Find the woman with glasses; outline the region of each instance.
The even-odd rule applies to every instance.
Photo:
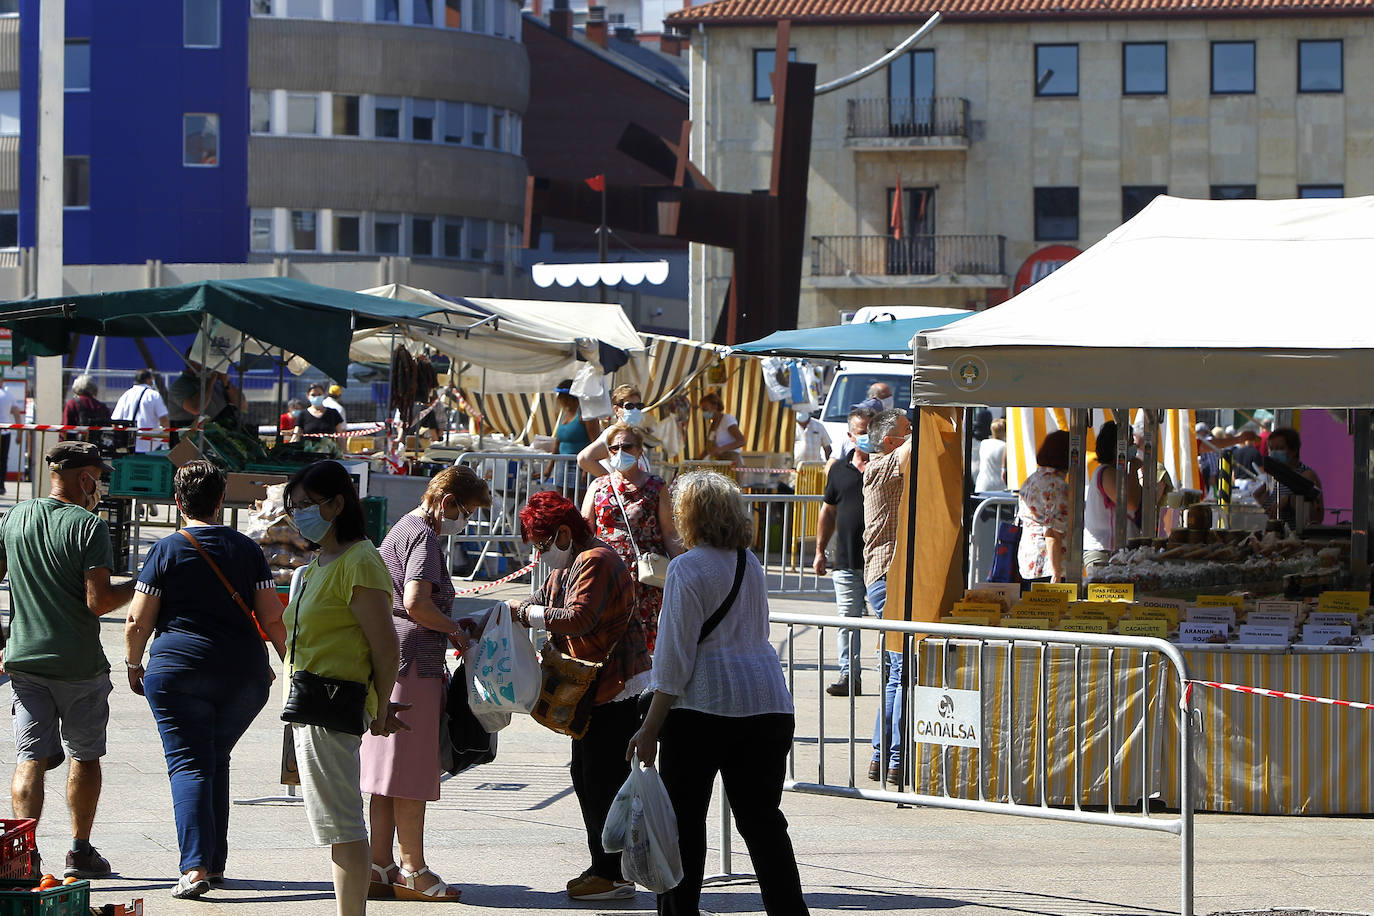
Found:
[[[663,594],[662,588],[639,582],[638,556],[645,554],[674,556],[682,552],[672,518],[672,505],[669,490],[663,479],[648,472],[643,461],[644,437],[642,429],[620,422],[607,431],[607,446],[613,470],[609,475],[595,479],[588,491],[582,505],[582,514],[595,531],[597,537],[615,550],[635,580],[634,611],[644,626],[649,652],[653,651]]]
[[[622,384],[612,390],[611,400],[613,411],[611,424],[622,423],[632,426],[644,427],[647,406],[640,390],[631,384]],[[609,428],[596,439],[578,453],[578,466],[592,477],[605,476],[610,470],[608,444],[609,440]]]
[[[379,548],[392,582],[391,619],[399,640],[400,660],[391,702],[409,709],[405,716],[410,729],[390,737],[362,736],[360,789],[371,796],[369,806],[371,869],[368,897],[457,901],[462,893],[428,869],[424,853],[423,835],[427,802],[440,799],[439,724],[446,697],[445,651],[450,642],[462,652],[468,641],[450,615],[455,593],[439,536],[460,533],[477,509],[491,506],[489,486],[468,466],[444,468],[430,480],[419,506],[396,522]],[[400,865],[393,860],[393,841],[399,844]]]

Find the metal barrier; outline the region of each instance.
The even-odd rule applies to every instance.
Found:
[[[784,494],[761,494],[745,493],[743,497],[755,520],[755,551],[767,575],[770,595],[831,594],[833,587],[829,580],[815,575],[802,551],[796,549],[795,542],[804,537],[805,509],[823,502],[822,495]]]
[[[784,788],[795,792],[1164,832],[1179,835],[1181,846],[1181,915],[1192,916],[1194,857],[1193,800],[1194,748],[1187,665],[1178,648],[1163,640],[1139,637],[774,613],[769,621],[789,627],[783,661],[794,697],[798,691],[797,628],[814,628],[817,636],[816,674],[817,718],[812,729],[799,722]],[[862,699],[848,698],[848,748],[839,783],[828,779],[825,692],[827,631],[842,628],[902,634],[903,688],[900,764],[895,786],[890,787],[882,764],[878,789],[856,786],[860,746],[864,761],[871,756],[871,726],[855,712]],[[962,748],[911,738],[912,727],[928,732],[930,719],[917,720],[914,686],[933,689],[954,709],[950,695],[966,688],[979,694],[976,743]],[[1162,730],[1177,727],[1179,810],[1176,816],[1151,816],[1149,801],[1156,792],[1155,766],[1168,744]],[[1053,802],[1048,786],[1052,778],[1063,778],[1072,804]],[[1100,673],[1106,662],[1105,690],[1085,684],[1085,667]],[[1105,810],[1084,810],[1084,791],[1100,796],[1105,786]],[[1133,799],[1139,791],[1139,813],[1118,812],[1118,797]],[[951,675],[949,658],[960,653],[976,659]],[[963,782],[971,795],[976,782],[976,798],[953,794],[953,781]],[[1126,771],[1139,769],[1139,783],[1126,781]],[[728,851],[722,851],[721,871],[730,872]],[[883,731],[889,728],[880,703],[878,714]],[[814,770],[814,778],[798,778],[802,768]],[[1005,661],[986,665],[989,656],[1005,655]],[[914,635],[934,636],[916,647]],[[1130,686],[1119,699],[1118,683]],[[1033,787],[1019,795],[1017,784]],[[1090,766],[1105,759],[1103,769]]]
[[[981,582],[986,582],[995,551],[999,526],[1003,522],[1015,522],[1019,499],[1014,495],[998,495],[985,497],[978,501],[970,517],[971,521],[969,536],[969,560],[967,584],[970,588]]]

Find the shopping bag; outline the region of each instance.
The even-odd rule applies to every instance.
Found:
[[[641,767],[636,753],[632,760],[629,782],[631,787],[630,809],[621,858],[622,871],[625,878],[656,893],[665,893],[678,885],[683,877],[675,813],[659,774],[653,766]]]
[[[1019,583],[1021,579],[1018,558],[1018,551],[1022,530],[1020,526],[1009,522],[999,522],[992,564],[986,581],[997,583]]]
[[[539,663],[534,647],[523,629],[517,633],[508,608],[503,602],[492,607],[480,637],[465,655],[465,662],[469,668],[469,704],[475,714],[530,712],[539,696],[541,681]]]
[[[625,847],[626,835],[628,831],[632,802],[635,773],[632,771],[615,796],[608,812],[601,836],[603,850],[610,853],[622,851]]]
[[[613,412],[609,389],[606,382],[606,376],[590,363],[586,363],[577,372],[570,387],[570,394],[578,399],[581,416],[585,419],[598,419],[611,416]]]
[[[441,769],[453,776],[472,767],[488,763],[495,759],[497,748],[497,735],[485,728],[467,703],[466,680],[463,671],[454,672],[447,685],[445,707],[440,716],[439,739],[439,760]],[[466,667],[460,656],[459,669]],[[509,723],[509,715],[505,715],[504,725]]]

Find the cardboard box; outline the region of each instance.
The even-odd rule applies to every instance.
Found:
[[[179,468],[191,461],[201,457],[200,453],[195,444],[189,437],[183,437],[167,456],[174,466]]]
[[[289,477],[282,475],[235,472],[227,473],[225,496],[225,504],[247,505],[266,498],[266,486],[287,483]]]

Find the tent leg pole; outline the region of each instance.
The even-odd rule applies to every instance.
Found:
[[[970,566],[970,551],[969,534],[972,529],[972,502],[974,465],[973,461],[974,443],[972,425],[974,408],[964,408],[963,413],[964,471],[961,481],[961,506],[964,536],[961,541],[962,549],[962,567],[963,579],[967,587],[973,588],[975,576]]]
[[[1357,409],[1350,412],[1353,428],[1353,484],[1351,544],[1351,587],[1363,589],[1369,583],[1369,524],[1372,512],[1371,498],[1374,494],[1374,488],[1371,484],[1371,411],[1367,409]]]
[[[281,428],[280,418],[284,412],[285,390],[284,385],[285,363],[284,348],[279,349],[279,362],[278,377],[276,389],[276,414],[278,418],[277,431],[275,438],[275,445],[281,445],[283,441],[283,434]]]
[[[908,469],[909,489],[905,520],[907,557],[905,567],[906,580],[903,584],[903,598],[902,621],[909,621],[913,619],[914,603],[913,588],[914,572],[912,565],[916,533],[921,428],[924,408],[917,408],[912,426]],[[897,701],[905,708],[910,699],[912,681],[912,641],[910,635],[902,634],[902,645],[903,667],[901,677],[901,692]],[[909,743],[908,730],[911,724],[909,715],[903,715],[901,728],[899,732],[898,765],[899,774],[895,791],[903,793],[906,781]]]
[[[1085,507],[1085,443],[1088,414],[1087,409],[1072,409],[1070,427],[1069,485],[1071,501],[1071,509],[1068,554],[1066,560],[1066,579],[1080,584],[1083,577],[1083,522]]]
[[[1158,491],[1157,470],[1159,463],[1157,457],[1161,450],[1157,447],[1160,424],[1160,414],[1155,408],[1146,408],[1141,411],[1144,420],[1143,441],[1140,457],[1144,469],[1142,473],[1141,522],[1140,536],[1154,539],[1158,536],[1158,513],[1156,496]],[[1175,481],[1175,487],[1180,485]]]
[[[1115,510],[1113,514],[1113,534],[1111,543],[1107,545],[1109,553],[1125,548],[1128,534],[1128,496],[1131,471],[1128,454],[1133,442],[1133,428],[1129,408],[1117,408],[1114,412],[1116,417],[1117,429],[1115,456],[1116,477]]]

